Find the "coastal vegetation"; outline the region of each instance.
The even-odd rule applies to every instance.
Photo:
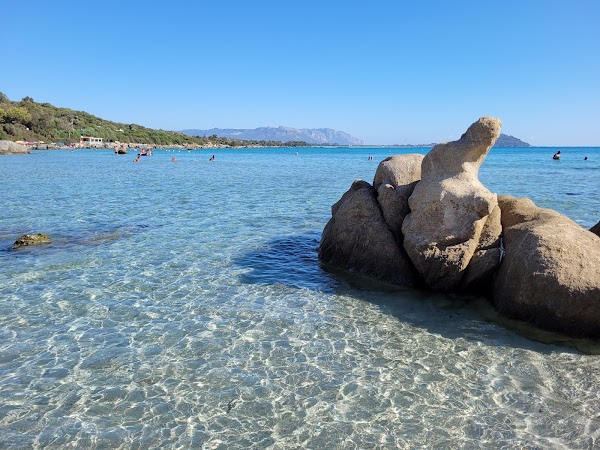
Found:
[[[78,143],[82,136],[91,136],[103,139],[104,143],[109,144],[116,142],[125,143],[139,143],[159,145],[177,145],[215,147],[238,147],[243,146],[272,147],[287,146],[292,147],[307,146],[307,143],[299,141],[282,142],[278,141],[248,141],[218,136],[214,134],[210,136],[190,136],[177,132],[147,128],[140,125],[120,123],[102,119],[86,112],[57,107],[47,103],[37,103],[30,97],[26,97],[19,101],[12,101],[0,91],[0,140],[35,142],[46,142]]]

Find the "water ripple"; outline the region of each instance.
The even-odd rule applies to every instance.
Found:
[[[596,448],[600,443],[599,357],[575,351],[576,347],[594,350],[594,342],[572,342],[498,317],[481,298],[470,301],[388,286],[358,275],[337,272],[319,265],[315,250],[331,205],[356,177],[371,178],[376,165],[367,165],[366,153],[385,157],[389,149],[331,152],[306,149],[299,158],[283,149],[258,154],[253,150],[217,154],[217,164],[208,164],[202,153],[181,154],[174,165],[163,151],[137,165],[106,152],[39,152],[29,166],[3,159],[0,175],[7,206],[0,220],[0,247],[7,249],[20,233],[43,230],[56,238],[51,246],[0,252],[0,448],[203,448],[207,449],[370,448]],[[577,205],[558,199],[562,208],[585,209],[581,220],[589,222],[598,202],[586,194],[575,197],[591,204]],[[510,169],[498,159],[490,158],[499,175]],[[589,192],[589,185],[563,187],[565,192]],[[547,196],[543,185],[528,196]],[[512,178],[532,176],[527,167]]]

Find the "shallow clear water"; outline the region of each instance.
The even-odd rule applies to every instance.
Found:
[[[161,151],[134,164],[133,155],[115,156],[109,151],[53,151],[1,157],[0,274],[0,448],[343,448],[592,448],[600,446],[600,356],[581,353],[575,348],[598,352],[593,342],[559,342],[561,338],[500,319],[482,299],[467,303],[461,299],[393,288],[355,275],[324,271],[315,252],[331,206],[357,177],[371,181],[378,161],[391,154],[421,152],[426,149],[299,149],[265,149],[180,152]],[[564,149],[561,161],[550,160],[555,149],[492,149],[479,178],[494,192],[530,197],[540,206],[555,208],[588,228],[600,220],[600,149]],[[55,241],[48,246],[10,250],[11,242],[26,232],[47,232]],[[207,160],[215,152],[216,163]]]

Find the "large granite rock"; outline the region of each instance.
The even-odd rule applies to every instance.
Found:
[[[600,237],[600,220],[597,224],[592,227],[589,231],[595,234]]]
[[[36,234],[26,234],[21,236],[17,239],[13,245],[14,248],[17,248],[27,246],[37,245],[50,243],[52,241],[47,234],[41,233]]]
[[[21,144],[6,140],[0,140],[0,154],[25,154],[29,153],[29,152],[26,146]]]
[[[382,184],[390,184],[395,188],[412,183],[421,179],[421,168],[422,162],[425,156],[421,154],[407,154],[391,156],[381,161],[377,169],[374,177],[373,186],[377,191]]]
[[[496,195],[490,192],[478,179],[478,170],[500,133],[501,123],[498,119],[484,117],[473,123],[458,141],[437,145],[423,158],[421,177],[409,199],[410,212],[404,219],[402,230],[404,237],[404,247],[417,270],[431,288],[448,291],[453,290],[471,290],[491,283],[491,277],[499,262],[501,225]]]
[[[324,229],[319,249],[319,258],[323,261],[348,270],[363,272],[383,280],[407,287],[413,287],[419,285],[419,278],[406,255],[396,241],[385,221],[377,200],[377,192],[369,183],[357,179],[338,202],[332,206],[332,217]]]
[[[600,222],[589,232],[558,212],[536,207],[530,200],[495,196],[478,181],[478,170],[499,135],[501,124],[496,118],[484,117],[473,124],[458,141],[435,146],[428,155],[405,155],[388,158],[379,165],[372,184],[357,180],[332,208],[332,217],[324,230],[319,251],[320,260],[351,271],[360,271],[406,287],[418,286],[424,282],[432,289],[490,294],[496,307],[507,316],[521,319],[547,329],[563,332],[573,336],[600,337],[600,236]]]
[[[493,301],[501,313],[536,324],[544,328],[568,333],[573,336],[600,337],[600,238],[584,229],[568,218],[552,210],[539,208],[529,198],[518,199],[508,196],[498,197],[501,212],[504,237],[505,255],[496,276],[493,289]]]
[[[373,186],[377,191],[377,199],[383,214],[384,219],[400,246],[402,246],[403,239],[402,232],[402,224],[405,217],[410,211],[408,201],[413,191],[415,186],[421,177],[421,165],[424,155],[418,154],[409,154],[388,157],[379,164],[374,179]]]

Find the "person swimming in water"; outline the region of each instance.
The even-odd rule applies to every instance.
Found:
[[[559,151],[553,155],[553,159],[555,160],[559,160],[560,158],[561,151]]]
[[[208,160],[211,161],[215,161],[215,155],[211,155],[213,156]]]

